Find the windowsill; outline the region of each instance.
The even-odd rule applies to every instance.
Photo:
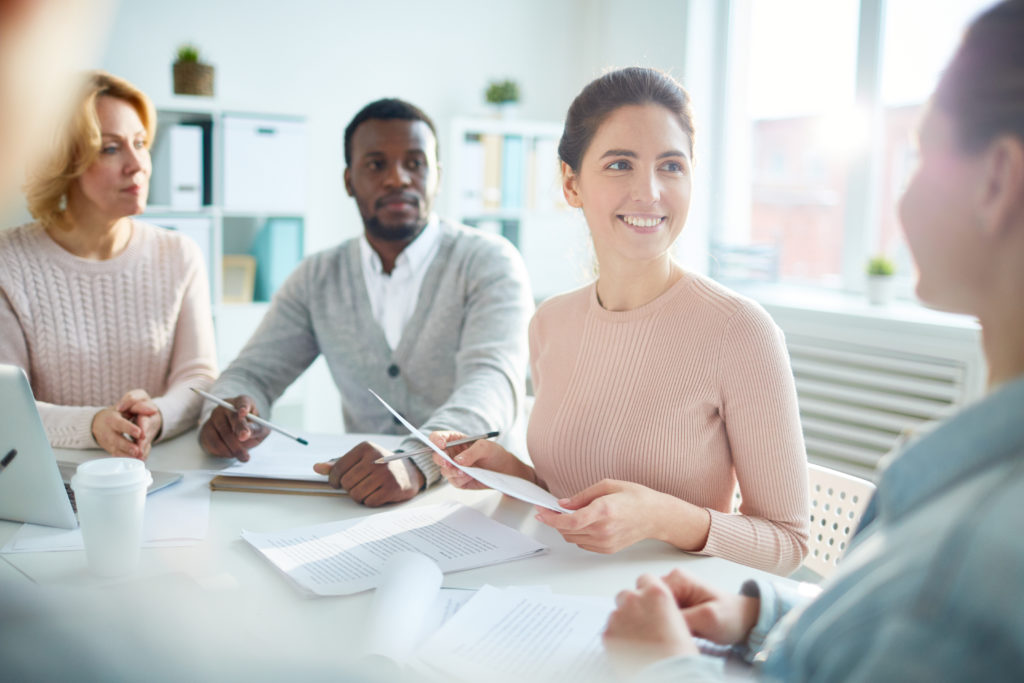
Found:
[[[975,338],[980,328],[977,320],[969,316],[943,312],[928,308],[915,301],[897,299],[884,306],[872,305],[867,301],[866,295],[774,283],[725,283],[728,287],[755,300],[771,312],[782,310],[805,313],[813,313],[840,318],[846,323],[880,328],[900,326],[904,328],[908,325],[916,327],[923,333],[931,332],[945,336],[954,335]]]

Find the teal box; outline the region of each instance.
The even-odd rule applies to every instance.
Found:
[[[264,224],[255,237],[251,253],[256,261],[254,300],[262,302],[270,301],[273,295],[300,262],[303,254],[303,221],[299,218],[270,218]]]

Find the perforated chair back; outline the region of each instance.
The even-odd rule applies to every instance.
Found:
[[[876,485],[869,481],[814,464],[808,464],[810,502],[810,533],[809,552],[803,565],[825,579],[834,572],[838,561],[845,551]]]

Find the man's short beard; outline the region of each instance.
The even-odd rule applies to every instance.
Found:
[[[425,227],[427,222],[426,220],[415,221],[398,225],[384,227],[377,217],[372,217],[364,221],[364,227],[369,234],[379,240],[399,242],[404,241],[410,241],[416,237]]]

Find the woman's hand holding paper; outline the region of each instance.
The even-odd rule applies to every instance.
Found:
[[[459,465],[477,467],[521,478],[544,487],[537,479],[535,470],[498,444],[491,441],[482,440],[470,444],[454,446],[446,451]],[[451,485],[464,489],[483,489],[488,487],[443,459],[435,453],[433,459]],[[430,439],[435,445],[444,450],[448,442],[464,438],[463,434],[453,431],[438,431],[430,434]]]
[[[550,510],[540,509],[537,516],[538,520],[560,532],[565,540],[587,550],[602,553],[613,553],[646,538],[656,538],[670,543],[684,550],[699,550],[705,546],[711,518],[707,511],[675,497],[632,482],[606,479],[569,498],[558,501],[562,507],[577,511],[571,515],[564,515]]]

